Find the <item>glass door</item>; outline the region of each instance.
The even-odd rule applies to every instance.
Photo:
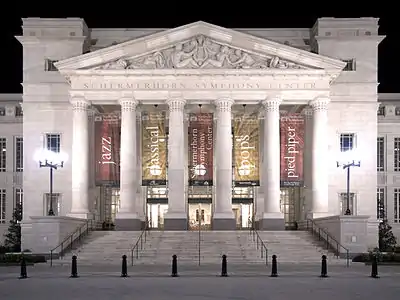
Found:
[[[212,204],[210,203],[189,203],[188,208],[189,226],[189,230],[199,230],[199,226],[201,230],[210,230],[211,226],[212,212],[212,208],[211,210]]]

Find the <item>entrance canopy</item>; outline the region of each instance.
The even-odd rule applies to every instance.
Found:
[[[304,104],[318,96],[329,97],[330,85],[340,74],[345,62],[302,50],[233,30],[220,27],[203,22],[197,22],[161,32],[60,61],[55,65],[71,84],[70,95],[83,97],[95,104],[114,104],[122,97],[133,97],[145,104],[159,104],[172,97],[182,97],[193,103],[206,103],[222,97],[229,97],[237,103],[255,104],[271,96],[280,96],[286,104]]]

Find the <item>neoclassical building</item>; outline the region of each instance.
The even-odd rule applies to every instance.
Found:
[[[167,230],[185,230],[197,228],[225,230],[255,226],[261,230],[281,230],[293,228],[308,218],[315,220],[340,240],[355,247],[377,245],[377,111],[378,107],[377,80],[377,47],[384,37],[378,35],[378,20],[374,18],[319,18],[312,29],[228,29],[200,21],[171,29],[91,29],[79,18],[54,19],[28,18],[23,20],[23,34],[17,38],[23,46],[23,85],[24,191],[22,232],[24,248],[49,248],[86,219],[115,224],[117,230],[140,230],[144,225]],[[344,166],[353,162],[361,167],[352,167],[349,191]],[[49,185],[49,168],[41,168],[46,163],[59,167],[53,173],[51,191]]]

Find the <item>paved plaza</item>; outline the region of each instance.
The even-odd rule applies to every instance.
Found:
[[[0,299],[14,300],[23,299],[94,299],[98,300],[109,299],[194,299],[295,299],[300,297],[304,299],[339,299],[344,300],[385,298],[385,300],[397,299],[400,292],[400,267],[380,267],[379,272],[381,277],[377,279],[370,278],[370,266],[354,265],[349,268],[342,266],[333,266],[328,269],[329,278],[319,278],[320,266],[290,265],[279,265],[279,278],[270,278],[270,268],[265,268],[261,266],[228,266],[229,278],[218,277],[220,270],[218,265],[194,266],[181,266],[178,271],[180,276],[176,278],[170,277],[170,266],[140,266],[128,267],[129,278],[120,278],[120,271],[111,266],[82,266],[79,270],[79,278],[69,278],[70,268],[66,266],[59,266],[51,268],[47,265],[28,267],[28,279],[18,280],[19,267],[0,267]]]

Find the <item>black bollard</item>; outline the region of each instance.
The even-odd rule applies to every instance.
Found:
[[[24,279],[28,278],[27,274],[26,261],[24,256],[21,257],[20,268],[21,266],[20,271],[20,275],[19,279]]]
[[[320,278],[324,278],[328,277],[327,274],[327,259],[326,255],[322,255],[321,272]]]
[[[177,262],[177,255],[173,255],[172,258],[172,272],[171,277],[178,277]]]
[[[124,255],[122,257],[122,266],[121,277],[128,277],[127,266],[127,257],[128,256]]]
[[[374,278],[379,278],[378,273],[378,259],[377,255],[374,255],[372,260],[371,271],[371,277]]]
[[[77,256],[75,255],[73,256],[72,257],[71,274],[70,278],[78,278],[79,276],[78,277],[77,264]]]
[[[224,253],[224,255],[222,255],[222,262],[221,277],[228,277],[227,270],[227,257]]]
[[[269,277],[278,277],[277,262],[277,257],[276,255],[272,255],[272,263],[271,276]]]

